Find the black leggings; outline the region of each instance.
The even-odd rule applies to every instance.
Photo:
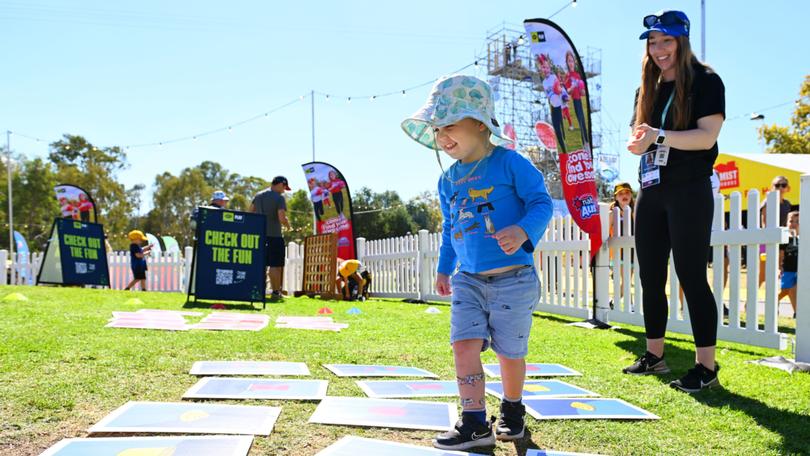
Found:
[[[585,118],[582,101],[581,99],[573,99],[574,110],[579,123],[583,145],[588,144],[588,127]]]
[[[332,199],[335,205],[335,208],[338,214],[339,215],[343,213],[343,197],[342,190],[341,192],[331,193]]]
[[[706,255],[710,242],[713,211],[713,199],[710,178],[695,181],[672,184],[659,184],[641,190],[636,204],[635,239],[640,278],[643,291],[643,306],[646,335],[648,339],[664,338],[668,316],[668,305],[665,293],[670,249],[672,250],[675,269],[686,298],[696,348],[716,345],[718,317],[716,302],[708,283]]]
[[[565,141],[565,134],[563,128],[563,122],[562,111],[561,107],[555,107],[551,106],[551,116],[552,124],[555,134],[557,141],[557,151],[560,153],[567,153]]]
[[[317,221],[321,221],[321,218],[324,214],[323,203],[322,201],[318,201],[313,203],[314,209],[314,213],[317,220]]]

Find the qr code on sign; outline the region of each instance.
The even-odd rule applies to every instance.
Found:
[[[231,285],[233,282],[233,270],[216,269],[216,276],[215,281],[216,285]]]
[[[76,262],[78,263],[75,263],[76,273],[79,274],[85,274],[88,272],[87,263],[80,262]]]

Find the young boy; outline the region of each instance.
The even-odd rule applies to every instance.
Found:
[[[790,231],[790,237],[787,244],[780,245],[780,292],[778,296],[778,301],[787,296],[793,309],[793,316],[795,317],[797,306],[797,280],[798,260],[799,238],[799,211],[791,211],[787,217],[787,226]]]
[[[140,245],[148,240],[142,231],[138,230],[134,230],[128,233],[128,237],[131,241],[130,248],[131,266],[133,278],[124,290],[129,290],[139,283],[142,291],[146,291],[146,277],[147,265],[145,257],[151,250],[152,246],[148,245],[142,248]]]
[[[494,145],[508,143],[494,118],[492,92],[486,83],[470,76],[451,76],[437,82],[426,105],[402,124],[403,130],[414,140],[438,153],[439,148],[456,161],[439,179],[438,190],[444,220],[436,286],[438,293],[445,296],[452,294],[450,338],[463,413],[453,429],[434,440],[434,447],[449,450],[466,450],[474,447],[494,445],[497,436],[500,441],[523,438],[525,409],[521,401],[525,374],[525,364],[533,311],[539,299],[539,282],[533,266],[532,253],[552,216],[552,201],[545,187],[542,175],[527,159],[513,151]],[[480,353],[491,346],[497,355],[501,369],[505,396],[500,407],[500,418],[493,434],[492,422],[487,420],[483,370]]]

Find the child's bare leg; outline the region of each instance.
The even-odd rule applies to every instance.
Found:
[[[146,284],[146,280],[144,279],[140,279],[139,282],[140,282],[140,286],[142,291],[147,291]]]
[[[791,287],[793,288],[788,289],[788,297],[793,310],[795,316],[797,309],[797,286]]]
[[[516,402],[522,398],[526,369],[525,358],[519,358],[515,359],[505,357],[499,354],[498,358],[501,370],[503,389],[505,399],[512,402]]]
[[[503,390],[503,398],[501,402],[499,418],[496,428],[496,439],[504,441],[516,440],[523,438],[525,430],[525,407],[522,403],[522,394],[526,369],[525,358],[511,358],[498,354],[501,371]]]
[[[453,349],[455,365],[461,403],[463,412],[485,412],[485,386],[483,368],[480,358],[481,349],[483,345],[483,339],[465,339],[453,343]]]
[[[125,288],[125,290],[129,290],[135,285],[138,283],[138,279],[132,279],[129,283]]]

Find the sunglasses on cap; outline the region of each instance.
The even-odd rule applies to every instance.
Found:
[[[672,11],[668,11],[659,15],[653,14],[644,17],[643,22],[644,27],[648,29],[657,24],[660,24],[665,26],[672,25],[689,25],[689,21],[683,18],[678,12]]]

